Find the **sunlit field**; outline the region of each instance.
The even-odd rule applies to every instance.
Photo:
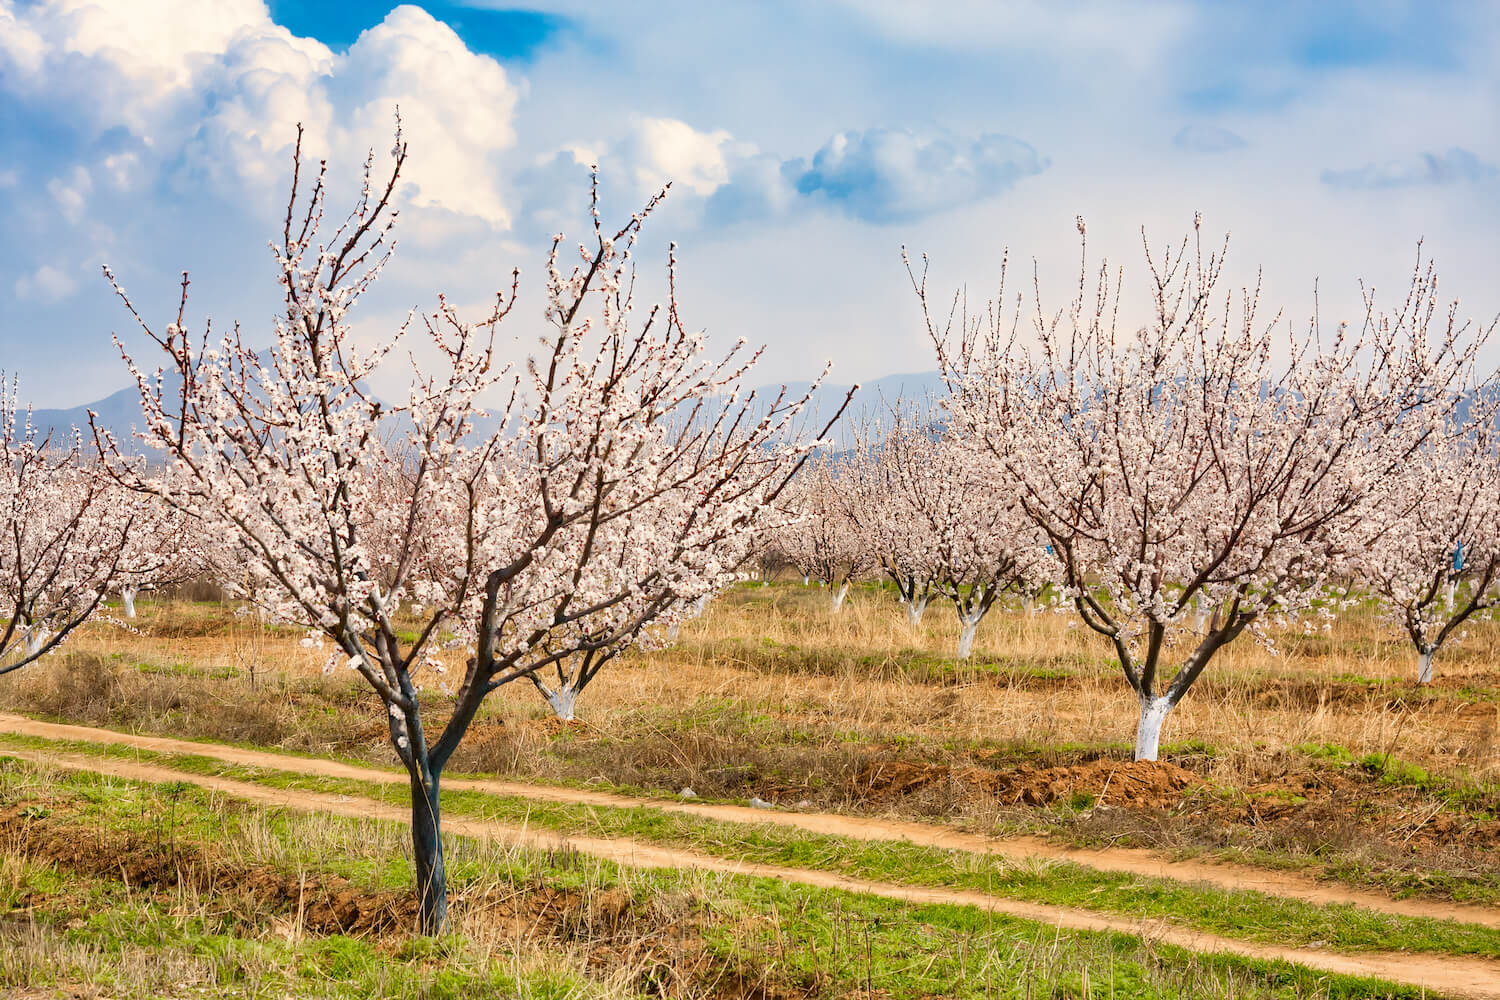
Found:
[[[1053,610],[998,609],[984,621],[971,659],[953,659],[958,621],[936,602],[915,629],[888,588],[864,583],[835,614],[824,588],[781,580],[738,585],[661,649],[633,652],[604,670],[579,699],[576,722],[558,722],[530,683],[513,683],[488,702],[453,767],[467,775],[639,797],[640,805],[722,801],[800,817],[837,814],[1051,844],[1213,862],[1231,874],[1246,864],[1321,885],[1431,903],[1434,916],[1500,901],[1496,627],[1476,621],[1439,662],[1434,683],[1418,687],[1410,645],[1358,608],[1340,613],[1328,630],[1232,644],[1170,718],[1161,763],[1130,763],[1136,701],[1102,642]],[[308,986],[291,969],[335,948],[356,984],[395,991],[493,980],[528,995],[673,995],[862,995],[866,975],[882,995],[921,995],[920,990],[987,995],[1004,967],[1036,984],[1095,982],[1115,971],[1118,995],[1282,995],[1294,981],[1242,968],[1080,938],[1041,961],[1023,930],[985,940],[988,960],[915,973],[901,960],[899,938],[836,958],[814,942],[860,938],[867,916],[851,901],[777,941],[773,923],[809,902],[765,902],[763,887],[725,875],[647,875],[546,850],[456,838],[454,943],[415,952],[407,943],[412,914],[400,822],[351,834],[347,821],[244,805],[190,784],[208,773],[277,785],[276,771],[207,765],[208,759],[80,740],[6,735],[4,836],[13,915],[3,964],[12,987],[95,980],[109,996],[171,994],[145,967],[168,960],[182,982],[265,990]],[[129,624],[91,623],[42,663],[4,679],[4,708],[34,718],[394,768],[397,763],[366,683],[347,669],[325,673],[328,654],[296,629],[268,627],[226,603],[146,596]],[[177,784],[143,784],[46,766],[47,756],[91,758],[182,768]],[[727,821],[709,839],[619,820],[616,833],[716,852],[741,837]],[[1109,902],[1127,884],[1089,889],[1086,906],[1150,915],[1150,908]],[[577,837],[611,822],[558,816],[530,821]],[[1053,870],[1027,892],[1046,903],[1080,875]],[[93,918],[87,902],[134,886],[150,890]],[[875,871],[894,880],[939,877],[889,859]],[[431,672],[421,695],[440,714],[449,700]],[[1303,932],[1284,928],[1259,939],[1305,945]],[[232,956],[204,941],[263,941]],[[1189,912],[1168,922],[1217,928]],[[1422,946],[1474,955],[1472,944]],[[860,874],[862,852],[838,867]],[[755,857],[749,840],[727,856]],[[923,917],[924,934],[950,932]],[[1328,995],[1364,995],[1335,984]]]

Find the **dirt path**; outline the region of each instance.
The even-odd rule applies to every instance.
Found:
[[[917,904],[968,905],[1068,930],[1119,932],[1201,953],[1226,953],[1254,959],[1287,961],[1328,973],[1372,977],[1475,1000],[1500,1000],[1500,962],[1471,957],[1382,952],[1349,954],[1254,943],[1174,926],[1161,921],[1133,919],[1066,907],[1021,902],[970,891],[912,887],[845,877],[820,871],[730,861],[693,852],[620,839],[564,836],[558,833],[460,817],[445,818],[445,826],[451,833],[545,850],[566,847],[600,859],[638,868],[694,869],[727,874],[768,878],[809,886],[867,894]],[[255,783],[201,775],[145,763],[50,751],[6,750],[9,755],[57,767],[150,782],[180,781],[263,805],[401,823],[409,820],[409,810],[368,799],[262,786]]]
[[[1067,861],[1103,871],[1202,883],[1225,889],[1245,889],[1321,905],[1348,904],[1395,915],[1457,920],[1500,930],[1500,908],[1425,899],[1394,899],[1380,893],[1320,882],[1307,876],[1240,865],[1173,859],[1143,849],[1090,849],[1061,846],[1036,838],[993,838],[924,823],[822,813],[758,809],[740,806],[633,797],[619,794],[490,779],[445,779],[444,787],[550,802],[625,808],[646,808],[722,821],[773,825],[867,841],[904,841],[918,845],[998,856],[1017,863]],[[319,758],[308,758],[217,744],[122,733],[106,729],[44,722],[0,712],[0,730],[37,737],[124,745],[157,752],[196,754],[230,763],[319,776],[385,783],[406,784],[404,773]]]

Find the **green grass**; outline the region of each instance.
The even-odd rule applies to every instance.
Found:
[[[874,842],[815,834],[786,827],[730,823],[647,808],[620,808],[562,804],[449,788],[442,793],[445,814],[555,831],[563,835],[623,838],[692,850],[723,859],[832,872],[872,881],[983,892],[1006,898],[1154,919],[1252,941],[1286,944],[1321,942],[1341,951],[1404,950],[1500,958],[1500,931],[1468,924],[1386,914],[1348,905],[1319,905],[1248,891],[1233,891],[1096,870],[1069,863],[1013,864],[1000,857],[918,846],[902,841]],[[140,760],[188,772],[320,793],[364,797],[403,807],[408,801],[406,787],[235,765],[199,755],[159,754],[127,747],[4,737],[0,742]]]
[[[634,920],[651,933],[664,919],[687,919],[701,939],[714,983],[769,986],[722,994],[844,996],[872,991],[895,998],[933,997],[1298,998],[1412,997],[1423,993],[1372,980],[1320,974],[1288,963],[1200,955],[1121,934],[1073,933],[960,906],[922,906],[768,879],[668,871],[638,872],[558,852],[502,851],[460,838],[448,838],[456,889],[479,878],[521,894],[549,885],[588,893],[615,886],[627,892]],[[6,856],[0,898],[9,910],[21,897],[64,896],[60,909],[38,908],[34,931],[0,934],[0,988],[65,988],[81,980],[119,997],[163,996],[356,998],[609,997],[645,993],[674,970],[646,962],[624,983],[605,981],[618,969],[585,954],[600,939],[586,929],[572,940],[486,941],[460,919],[455,935],[400,944],[335,936],[287,940],[254,914],[232,914],[214,900],[145,892],[108,879],[87,879]],[[169,814],[178,838],[205,836],[220,851],[255,854],[294,874],[313,856],[318,870],[366,876],[383,885],[411,879],[399,824],[290,813],[237,804],[199,790],[124,781],[83,773],[54,773],[12,760],[6,762],[0,804],[42,798],[84,823],[140,833]]]

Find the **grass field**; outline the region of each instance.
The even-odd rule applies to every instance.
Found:
[[[318,803],[365,801],[388,809],[404,802],[377,702],[352,674],[324,674],[325,651],[301,645],[301,631],[264,627],[220,605],[143,601],[134,630],[92,625],[49,660],[3,680],[0,709],[69,723],[279,752],[284,757],[239,764],[210,752],[152,751],[93,733],[85,739],[3,738],[0,815],[5,923],[0,939],[0,987],[18,996],[1254,996],[1458,995],[1500,995],[1500,629],[1482,621],[1438,663],[1435,684],[1417,687],[1412,650],[1357,608],[1324,632],[1277,635],[1274,652],[1243,639],[1224,652],[1167,723],[1161,765],[1129,762],[1137,706],[1104,644],[1057,613],[994,612],[981,628],[973,659],[955,663],[956,619],[937,603],[914,630],[889,592],[866,585],[835,615],[821,590],[786,581],[728,593],[672,647],[613,664],[580,698],[578,723],[557,723],[528,684],[495,695],[454,762],[455,770],[522,783],[504,794],[450,786],[443,799],[450,819],[482,825],[454,838],[456,931],[437,941],[412,938],[409,851],[399,823],[335,816]],[[786,820],[770,826],[745,813],[667,812],[685,786],[703,803],[766,801]],[[883,822],[964,849],[829,832],[832,815]],[[682,865],[643,867],[568,847],[585,842],[680,853]],[[1015,860],[1005,844],[1093,849],[1094,862]],[[1201,876],[1205,861],[1267,872],[1268,893]],[[1110,851],[1178,865],[1154,875],[1109,867]],[[79,772],[111,761],[154,768],[152,780]],[[1278,886],[1307,884],[1358,902],[1288,897]],[[439,717],[446,697],[433,676],[423,697]],[[580,797],[586,791],[633,795],[628,807]],[[297,809],[267,803],[290,789],[311,797]],[[915,891],[950,893],[963,904],[918,902]],[[783,879],[737,873],[729,866],[788,872]],[[332,777],[323,759],[361,765]],[[821,884],[836,876],[869,892]]]

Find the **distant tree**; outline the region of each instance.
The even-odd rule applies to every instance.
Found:
[[[1062,591],[1088,627],[1110,641],[1140,706],[1135,757],[1156,759],[1162,723],[1222,647],[1248,629],[1265,638],[1264,626],[1303,614],[1356,553],[1359,522],[1384,501],[1386,485],[1450,419],[1472,376],[1474,353],[1488,331],[1471,331],[1450,308],[1434,329],[1436,276],[1419,268],[1400,310],[1383,315],[1368,296],[1362,328],[1323,338],[1315,320],[1305,336],[1273,337],[1279,322],[1258,321],[1259,289],[1244,292],[1238,307],[1218,287],[1225,251],[1203,255],[1197,222],[1178,247],[1146,252],[1153,309],[1149,322],[1131,332],[1117,326],[1121,279],[1102,266],[1092,285],[1085,265],[1073,303],[1054,315],[1034,305],[1031,344],[1019,334],[1021,307],[1001,298],[977,316],[969,316],[958,297],[944,320],[930,309],[925,274],[911,277],[951,391],[955,426],[987,453],[996,476],[1016,485],[1023,510],[1045,535],[1060,564]],[[1210,614],[1199,634],[1184,621],[1200,595]]]
[[[731,570],[719,556],[726,537],[753,533],[812,446],[788,433],[809,397],[760,399],[739,389],[759,354],[744,359],[743,341],[718,360],[707,357],[704,337],[682,327],[669,256],[669,301],[637,318],[631,298],[634,242],[660,194],[618,231],[603,230],[594,198],[592,238],[569,269],[559,235],[548,260],[546,314],[550,330],[518,376],[494,361],[493,334],[515,303],[516,277],[482,321],[465,322],[445,299],[418,321],[439,364],[431,371],[413,364],[407,401],[388,406],[366,389],[412,322],[380,341],[353,337],[349,312],[390,258],[394,195],[406,153],[398,131],[390,175],[378,186],[366,161],[364,192],[342,224],[325,238],[323,171],[303,200],[300,130],[288,208],[275,255],[286,304],[268,354],[253,349],[238,331],[192,339],[185,328],[187,276],[176,318],[158,332],[117,291],[173,375],[143,369],[120,347],[138,385],[145,418],[143,440],[175,468],[172,478],[136,474],[107,431],[95,433],[121,479],[195,517],[245,564],[244,596],[274,617],[320,630],[379,697],[392,746],[410,775],[415,870],[422,931],[437,932],[447,924],[447,894],[440,819],[440,777],[486,697],[504,685],[577,657],[591,664],[641,637],[643,627],[718,585]],[[444,645],[467,646],[467,659],[441,730],[428,736],[422,680],[436,677]]]
[[[1500,478],[1500,461],[1492,431],[1484,417],[1446,435],[1434,435],[1385,485],[1386,499],[1371,511],[1361,526],[1366,538],[1358,559],[1359,578],[1380,601],[1383,614],[1412,641],[1418,656],[1418,683],[1431,683],[1434,655],[1456,636],[1466,621],[1500,604]]]
[[[894,584],[911,626],[918,627],[933,596],[938,593],[937,540],[929,521],[911,508],[909,491],[905,488],[908,477],[900,462],[914,450],[899,446],[898,432],[871,419],[857,429],[855,441],[846,460],[845,489],[839,492],[843,514],[855,527],[883,573]],[[893,420],[898,424],[910,418],[900,400],[893,404]]]
[[[831,611],[837,613],[842,609],[853,581],[869,573],[876,565],[876,551],[857,523],[849,518],[841,493],[854,487],[845,462],[825,457],[809,463],[788,492],[787,510],[794,516],[778,535],[779,545],[804,578],[817,580],[829,589]]]
[[[58,442],[40,434],[31,424],[30,411],[18,411],[16,382],[0,387],[0,674],[12,672],[55,650],[74,630],[95,615],[105,594],[118,579],[132,526],[134,511],[117,503],[111,482],[83,459],[81,438],[76,430]]]
[[[1053,573],[1044,537],[1021,509],[1018,491],[990,470],[966,440],[921,415],[927,408],[917,409],[899,404],[893,407],[891,426],[876,448],[856,449],[857,487],[839,493],[845,498],[847,517],[863,526],[889,576],[896,580],[914,625],[931,595],[940,594],[952,602],[961,625],[956,657],[969,658],[979,623],[1005,595],[1027,596],[1039,593]]]

